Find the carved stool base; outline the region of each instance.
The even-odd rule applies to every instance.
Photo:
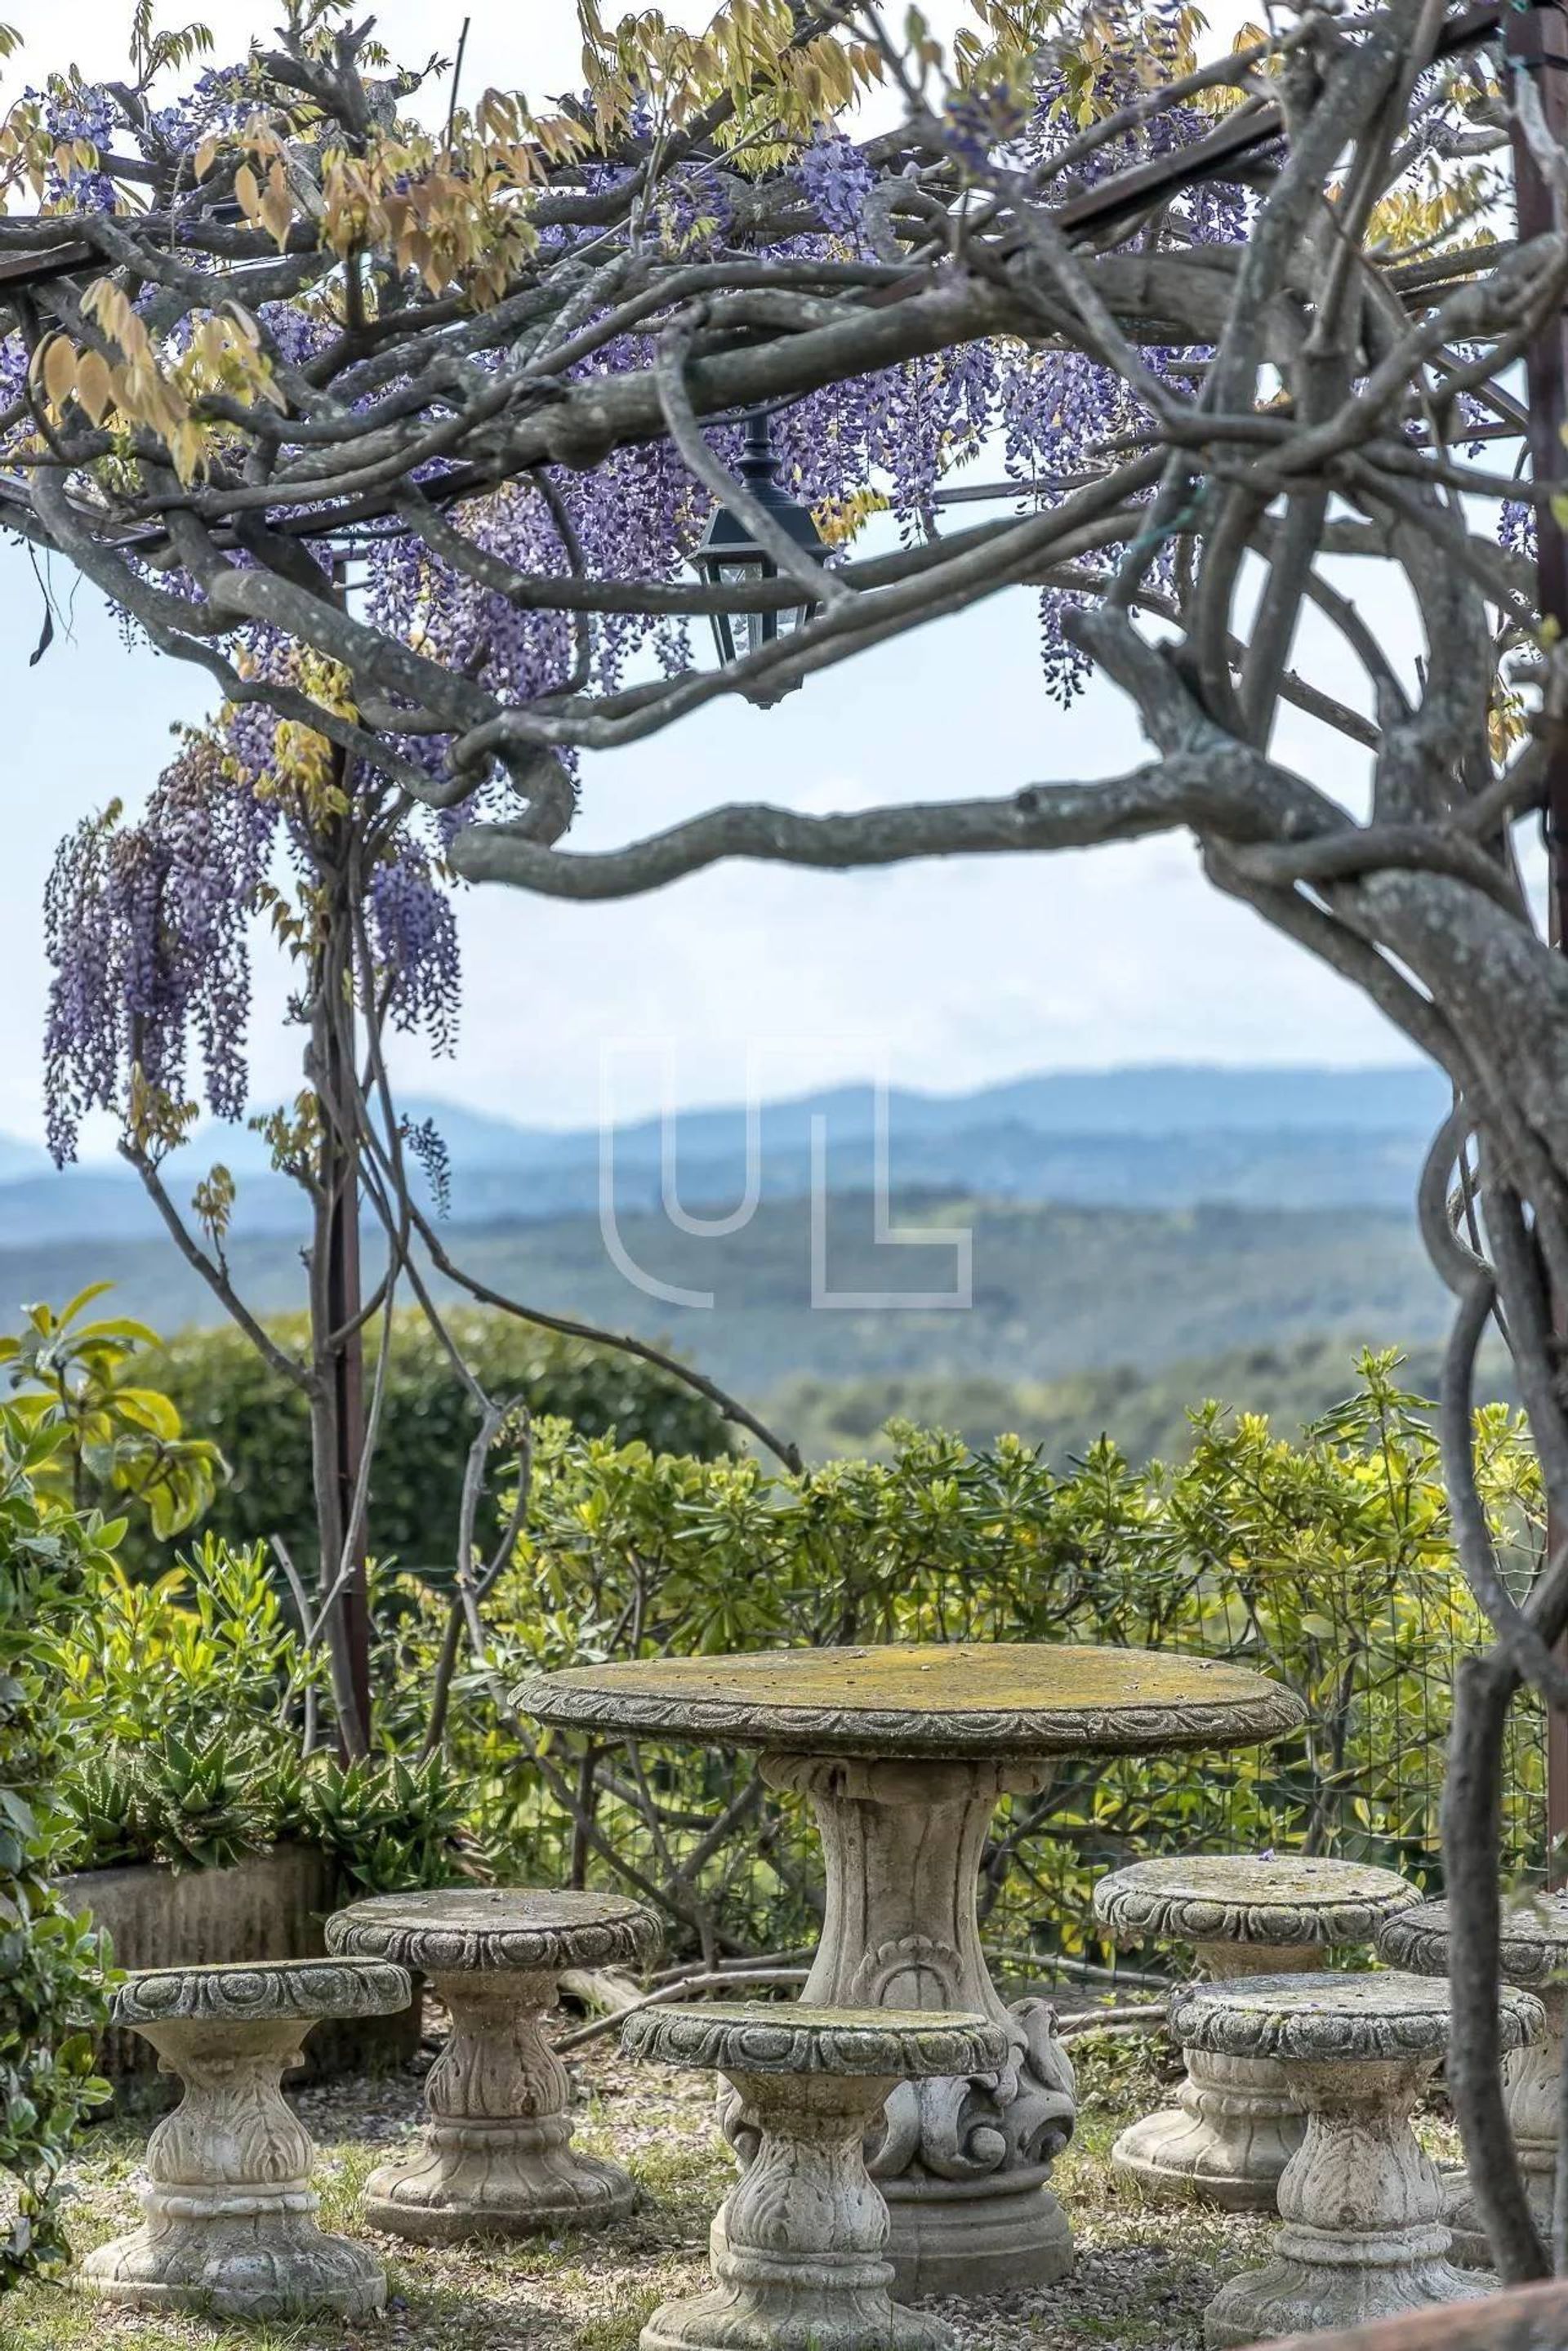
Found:
[[[1259,1976],[1247,1982],[1186,1987],[1171,2001],[1170,2030],[1182,2047],[1211,2055],[1263,2057],[1281,2064],[1306,2118],[1305,2137],[1281,2177],[1277,2199],[1281,2220],[1268,2264],[1231,2279],[1212,2300],[1204,2317],[1209,2351],[1233,2351],[1263,2340],[1354,2327],[1433,2305],[1476,2298],[1487,2289],[1450,2264],[1443,2179],[1414,2136],[1410,2116],[1447,2047],[1448,1990],[1424,1978],[1394,1973],[1322,1974]],[[1540,2007],[1515,1991],[1502,1993],[1498,2022],[1505,2048],[1520,2046],[1541,2023]]]
[[[1529,2200],[1544,2243],[1551,2244],[1560,2091],[1568,2004],[1568,1895],[1561,1891],[1511,1899],[1503,1911],[1500,1970],[1504,1982],[1534,1994],[1542,2010],[1542,2029],[1533,2040],[1505,2056],[1501,2074],[1508,2117]],[[1434,1900],[1388,1921],[1380,1937],[1381,1953],[1392,1965],[1438,1977],[1447,1975],[1450,1926],[1447,1902]],[[1461,2166],[1447,2174],[1447,2217],[1454,2240],[1452,2259],[1464,2266],[1490,2269],[1494,2257],[1467,2173]]]
[[[622,2042],[630,2052],[674,2064],[721,2068],[737,2096],[736,2131],[746,2150],[747,2165],[713,2223],[709,2246],[714,2284],[708,2294],[660,2307],[643,2332],[640,2351],[956,2351],[953,2336],[940,2322],[894,2302],[888,2204],[866,2169],[865,2146],[879,2114],[901,2081],[949,2079],[998,2065],[1007,2051],[1005,2029],[980,2014],[928,2017],[918,2011],[824,2009],[804,2003],[642,2011],[628,2021]]]
[[[409,2154],[380,2168],[366,2183],[365,2216],[375,2228],[421,2243],[449,2244],[471,2238],[512,2239],[604,2227],[632,2210],[639,2191],[620,2168],[577,2152],[572,2145],[570,2078],[543,2030],[561,1973],[571,1967],[638,1964],[658,1948],[657,1922],[636,1904],[597,1894],[493,1887],[369,1897],[329,1918],[326,1936],[331,1949],[393,1956],[425,1973],[451,2017],[452,2032],[426,2081],[427,2124]]]
[[[1408,2117],[1437,2062],[1437,2052],[1412,2062],[1316,2062],[1291,2069],[1310,2108],[1304,2142],[1281,2178],[1278,2199],[1282,2220],[1268,2265],[1230,2281],[1209,2305],[1204,2327],[1212,2351],[1281,2335],[1357,2325],[1423,2307],[1472,2298],[1486,2289],[1451,2265],[1441,2178],[1413,2136]]]
[[[313,2313],[332,2313],[350,2321],[363,2319],[384,2308],[387,2283],[381,2262],[368,2249],[323,2232],[307,2213],[271,2213],[248,2218],[214,2216],[199,2221],[153,2220],[86,2255],[72,2281],[81,2289],[131,2305],[255,2322],[284,2321]]]
[[[633,2180],[619,2168],[573,2149],[570,2124],[561,2116],[528,2126],[457,2129],[426,2126],[414,2158],[382,2166],[366,2182],[363,2209],[369,2226],[423,2243],[444,2244],[483,2236],[509,2238],[605,2226],[631,2211],[638,2195]]]
[[[1506,2057],[1502,2067],[1505,2101],[1529,2200],[1544,2243],[1551,2243],[1556,2163],[1556,2113],[1563,2058],[1563,1992],[1556,1987],[1542,1987],[1539,1994],[1546,2012],[1547,2027],[1540,2041]],[[1463,2267],[1490,2271],[1495,2258],[1467,2172],[1461,2168],[1448,2175],[1447,2220],[1453,2237],[1452,2259]]]
[[[1545,2029],[1537,2041],[1506,2057],[1502,2064],[1505,2103],[1526,2189],[1543,2243],[1551,2244],[1555,2182],[1557,2115],[1563,2055],[1564,2011],[1568,1995],[1561,1984],[1541,1983],[1535,1992],[1545,2012]],[[1450,2184],[1447,2217],[1453,2237],[1453,2260],[1463,2266],[1490,2271],[1495,2258],[1466,2172],[1460,2169]]]
[[[1175,2106],[1140,2118],[1122,2132],[1112,2150],[1113,2166],[1153,2192],[1188,2194],[1231,2211],[1273,2211],[1280,2179],[1304,2135],[1304,2120],[1295,2104],[1276,2086],[1277,2069],[1264,2062],[1201,2058],[1194,2052]]]
[[[1447,2229],[1437,2228],[1421,2237],[1417,2231],[1364,2232],[1353,2265],[1336,2266],[1336,2251],[1345,2244],[1343,2235],[1301,2229],[1281,2231],[1275,2260],[1223,2287],[1205,2314],[1205,2339],[1211,2351],[1234,2351],[1271,2338],[1364,2325],[1415,2310],[1482,2296],[1489,2289],[1473,2275],[1463,2273],[1448,2262]]]
[[[894,2267],[886,2256],[889,2215],[865,2169],[862,2143],[892,2083],[876,2079],[746,2073],[732,2061],[728,2074],[741,2101],[752,2147],[750,2163],[712,2224],[709,2253],[716,2284],[705,2294],[661,2306],[642,2332],[640,2351],[954,2351],[952,2336],[944,2325],[893,2302]]]
[[[1154,2192],[1186,2194],[1234,2211],[1273,2211],[1279,2181],[1305,2136],[1305,2117],[1291,2094],[1283,2069],[1271,2060],[1222,2056],[1194,2050],[1186,2052],[1186,2076],[1177,2092],[1176,2105],[1138,2119],[1121,2134],[1112,2151],[1113,2166]],[[1215,1982],[1263,1973],[1312,1970],[1322,1965],[1322,1954],[1312,1949],[1263,1945],[1197,1944],[1194,1949],[1205,1976]]]
[[[432,1973],[432,1987],[452,2015],[452,2034],[425,2084],[429,2119],[411,2157],[379,2168],[366,2184],[365,2213],[371,2226],[421,2243],[452,2243],[472,2237],[516,2238],[604,2226],[631,2211],[638,2191],[627,2173],[573,2148],[567,2072],[545,2038],[542,2022],[556,1996],[554,1973]]]
[[[268,1966],[151,1970],[130,1978],[115,1997],[114,2022],[140,2032],[159,2052],[162,2070],[182,2079],[183,2100],[153,2131],[146,2150],[141,2227],[89,2253],[70,2277],[76,2289],[128,2304],[256,2322],[277,2322],[329,2314],[355,2322],[383,2308],[387,2291],[382,2265],[369,2249],[323,2231],[317,2224],[310,2136],[281,2095],[282,2074],[299,2064],[303,2036],[321,2017],[384,2014],[406,2005],[411,1983],[402,1969],[379,1962],[306,1961]]]

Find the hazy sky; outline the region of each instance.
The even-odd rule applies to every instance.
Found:
[[[897,1081],[954,1090],[1025,1070],[1147,1060],[1368,1062],[1407,1058],[1402,1040],[1358,997],[1207,888],[1184,840],[1051,859],[974,861],[841,878],[731,865],[644,900],[590,909],[544,904],[492,887],[466,892],[461,906],[466,998],[460,1050],[445,1064],[404,1056],[404,1081],[536,1123],[586,1123],[596,1116],[607,1054],[624,1112],[653,1106],[671,1059],[678,1100],[716,1100],[739,1092],[750,1050],[770,1092],[884,1070]],[[1137,730],[1119,695],[1096,686],[1065,715],[1041,691],[1030,593],[1019,590],[819,678],[772,711],[716,705],[662,738],[587,764],[577,846],[605,845],[741,794],[821,810],[881,800],[1009,792],[1031,780],[1114,772],[1141,755]],[[29,670],[42,605],[25,550],[0,543],[0,691],[13,786],[0,898],[7,1008],[0,1050],[0,1129],[33,1135],[42,1126],[37,1041],[47,984],[40,902],[55,844],[65,827],[115,795],[135,805],[165,757],[170,723],[205,706],[204,684],[194,672],[123,645],[88,587],[76,593],[74,631]],[[549,91],[572,80],[577,44],[570,0],[471,0],[465,87],[498,82]],[[129,0],[6,0],[26,46],[13,81],[73,57],[90,72],[120,70]],[[297,1083],[298,1034],[278,1028],[284,978],[261,947],[252,1046],[256,1097],[273,1099]],[[402,56],[454,47],[465,10],[453,0],[382,0],[378,26]],[[162,21],[202,16],[229,55],[266,14],[266,0],[185,0]],[[1316,730],[1286,725],[1279,748],[1305,750]]]

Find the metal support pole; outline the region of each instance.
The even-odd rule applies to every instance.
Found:
[[[1530,74],[1540,97],[1542,115],[1554,141],[1568,146],[1568,9],[1562,0],[1534,0],[1534,5],[1505,6],[1501,11],[1508,70]],[[1568,313],[1561,310],[1537,331],[1526,352],[1531,471],[1536,481],[1559,476],[1565,467],[1563,427],[1568,419]],[[1568,730],[1557,727],[1549,744],[1545,795],[1549,934],[1553,945],[1568,949]],[[1547,1718],[1547,1800],[1548,1875],[1553,1886],[1568,1879],[1568,1719],[1551,1709]],[[1568,634],[1568,535],[1548,507],[1536,509],[1538,599],[1542,616]],[[1517,120],[1512,135],[1518,234],[1524,241],[1556,228],[1552,194]],[[1548,1517],[1549,1551],[1568,1531]],[[1555,1301],[1559,1323],[1568,1318],[1568,1300]]]

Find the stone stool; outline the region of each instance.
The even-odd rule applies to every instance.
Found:
[[[1119,1942],[1175,1941],[1193,1946],[1207,1980],[1222,1980],[1322,1967],[1330,1948],[1371,1943],[1382,1921],[1420,1900],[1418,1894],[1394,1872],[1332,1859],[1291,1856],[1197,1855],[1133,1865],[1098,1882],[1093,1896],[1094,1915]],[[1157,2191],[1195,2195],[1232,2210],[1273,2210],[1279,2179],[1304,2136],[1305,2121],[1290,2096],[1279,2067],[1264,2060],[1184,2049],[1186,2071],[1174,2106],[1142,2117],[1122,2132],[1113,2150],[1113,2165]]]
[[[339,1959],[257,1965],[212,1965],[143,1971],[130,1976],[113,1998],[111,2022],[144,2036],[159,2053],[160,2070],[181,2077],[183,2103],[153,2129],[146,2152],[141,2227],[89,2253],[71,2277],[78,2289],[128,2304],[256,2321],[276,2321],[329,2312],[355,2321],[382,2308],[387,2289],[382,2265],[369,2249],[319,2230],[310,2179],[314,2150],[310,2137],[281,2095],[281,2075],[299,2064],[304,2036],[317,2022],[395,2013],[408,2005],[412,1988],[407,1974],[395,1965]]]
[[[620,2168],[572,2150],[567,2071],[544,2037],[543,2019],[555,2003],[559,1977],[569,1969],[643,1964],[658,1951],[662,1932],[653,1913],[624,1898],[584,1892],[467,1888],[371,1897],[333,1915],[325,1927],[330,1950],[386,1958],[426,1975],[452,2016],[452,2034],[426,2081],[428,2121],[412,2155],[381,2167],[367,2181],[364,2210],[371,2226],[424,2243],[448,2243],[476,2235],[508,2238],[604,2225],[630,2210],[637,2191]]]
[[[1344,2326],[1483,2294],[1481,2283],[1449,2264],[1442,2178],[1416,2142],[1409,2123],[1415,2104],[1445,2053],[1448,2030],[1448,1986],[1417,1975],[1370,1972],[1266,1976],[1184,1988],[1172,1998],[1170,2030],[1180,2044],[1217,2055],[1275,2060],[1306,2116],[1306,2135],[1278,2183],[1279,2227],[1270,2264],[1230,2280],[1207,2306],[1205,2338],[1215,2351],[1281,2335]],[[1499,2016],[1505,2048],[1520,2047],[1542,2028],[1541,2006],[1527,1994],[1505,1988]]]
[[[1504,1912],[1500,1958],[1502,1980],[1534,1993],[1545,2012],[1542,2033],[1504,2061],[1504,2085],[1509,2117],[1531,2205],[1543,2235],[1550,2243],[1556,2158],[1557,2114],[1568,1991],[1568,1893],[1538,1896]],[[1379,1951],[1391,1965],[1429,1976],[1448,1975],[1448,1911],[1446,1901],[1421,1904],[1385,1923],[1379,1935]],[[1463,2263],[1490,2268],[1492,2252],[1466,2175],[1462,2169],[1451,2174],[1447,2217],[1454,2240],[1453,2259]]]
[[[672,2064],[719,2070],[733,2083],[756,2151],[712,2225],[711,2260],[716,2283],[706,2294],[660,2307],[642,2331],[641,2351],[951,2351],[953,2337],[939,2321],[892,2302],[888,2206],[865,2168],[864,2142],[894,2089],[906,2081],[995,2074],[1009,2056],[1005,2028],[976,2014],[717,2002],[703,2006],[647,2008],[630,2016],[622,2035],[628,2053]]]

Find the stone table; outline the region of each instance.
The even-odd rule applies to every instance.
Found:
[[[661,2306],[641,2332],[640,2351],[956,2351],[952,2332],[933,2317],[893,2303],[888,2209],[864,2166],[864,2139],[889,2095],[900,2082],[996,2065],[1006,2056],[1006,2031],[986,2018],[878,2009],[859,2012],[814,2010],[805,2003],[713,2003],[705,2007],[647,2008],[631,2017],[622,2037],[628,2053],[667,2064],[720,2070],[735,2086],[754,2140],[753,2158],[716,2217],[710,2235],[714,2288],[701,2296]]]
[[[978,2012],[1008,2028],[1009,2056],[1001,2070],[906,2084],[893,2093],[871,2168],[890,2204],[897,2287],[902,2294],[989,2293],[1062,2276],[1071,2262],[1071,2233],[1047,2178],[1074,2124],[1073,2077],[1045,2001],[1004,2007],[985,1965],[977,1920],[977,1877],[989,1822],[999,1798],[1047,1790],[1060,1758],[1226,1749],[1278,1737],[1305,1719],[1300,1701],[1263,1676],[1222,1662],[1127,1648],[1015,1645],[912,1645],[665,1659],[571,1668],[527,1679],[517,1705],[544,1722],[631,1737],[760,1750],[764,1781],[810,1800],[824,1847],[828,1896],[821,1941],[802,1999],[817,2008]]]
[[[211,1964],[141,1971],[129,1977],[113,1997],[112,2022],[144,2036],[183,2085],[183,2100],[152,2132],[146,2153],[142,2226],[88,2253],[71,2278],[78,2289],[143,2308],[180,2310],[249,2321],[283,2321],[331,2313],[355,2322],[382,2308],[387,2294],[384,2271],[371,2249],[320,2230],[310,2179],[314,2149],[308,2133],[281,2095],[281,2074],[300,2064],[302,2039],[318,2022],[394,2013],[407,2006],[413,1987],[403,1969],[379,1961],[340,1959],[260,1964]]]
[[[1314,1973],[1250,1978],[1181,1988],[1171,1999],[1169,2030],[1179,2046],[1280,2064],[1307,2116],[1307,2134],[1280,2179],[1280,2223],[1268,2265],[1228,2279],[1205,2312],[1205,2336],[1210,2351],[1231,2351],[1272,2337],[1352,2325],[1483,2294],[1477,2278],[1452,2266],[1441,2177],[1411,2130],[1411,2114],[1448,2048],[1449,2013],[1447,1986],[1411,1973]],[[1504,2048],[1518,2048],[1542,2029],[1542,2009],[1529,1995],[1505,1987],[1500,1997],[1499,2023]]]
[[[1092,1900],[1096,1917],[1122,1942],[1172,1941],[1190,1946],[1207,1980],[1307,1970],[1323,1966],[1332,1948],[1371,1944],[1384,1921],[1421,1903],[1417,1890],[1387,1869],[1323,1856],[1197,1854],[1134,1864],[1098,1882]],[[1194,2050],[1185,2052],[1187,2072],[1173,2106],[1139,2117],[1120,2135],[1112,2162],[1156,2192],[1194,2194],[1232,2210],[1273,2210],[1280,2177],[1305,2134],[1305,2119],[1274,2061]]]
[[[1500,1972],[1503,1981],[1532,1992],[1544,2009],[1544,2029],[1533,2041],[1504,2057],[1503,2083],[1509,2119],[1536,2222],[1546,2243],[1551,2241],[1558,2131],[1558,2113],[1568,1996],[1568,1892],[1527,1897],[1505,1908],[1501,1924]],[[1430,1976],[1448,1976],[1449,1920],[1446,1900],[1422,1904],[1387,1921],[1379,1934],[1379,1951],[1391,1966]],[[1454,2237],[1454,2259],[1469,2264],[1490,2268],[1493,2254],[1466,2171],[1455,2173],[1446,2217]]]
[[[606,2225],[631,2210],[636,2190],[625,2171],[573,2148],[567,2071],[544,2035],[543,2019],[555,2003],[559,1977],[569,1969],[640,1966],[657,1954],[663,1937],[655,1916],[630,1899],[584,1891],[468,1887],[368,1897],[331,1916],[325,1928],[330,1950],[388,1959],[426,1975],[452,2017],[452,2033],[425,2083],[428,2120],[413,2152],[380,2168],[365,2185],[365,2212],[373,2226],[422,2242],[448,2243],[472,2237],[517,2237]]]

